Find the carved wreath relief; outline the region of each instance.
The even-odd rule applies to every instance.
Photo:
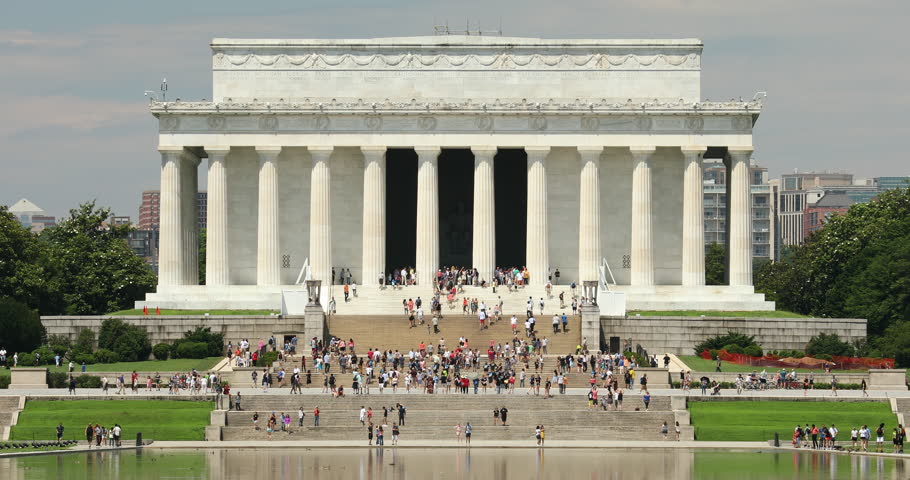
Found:
[[[264,116],[260,117],[259,121],[259,125],[260,129],[265,130],[276,130],[278,126],[278,120],[277,116],[270,115],[268,116]]]
[[[436,128],[437,121],[435,117],[428,116],[418,117],[417,123],[418,127],[422,130],[432,130]]]

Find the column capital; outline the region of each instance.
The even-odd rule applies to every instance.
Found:
[[[546,146],[529,146],[524,148],[525,152],[529,159],[533,158],[537,158],[544,159],[550,152],[552,147]]]
[[[647,158],[653,155],[656,151],[656,146],[633,146],[629,148],[629,150],[633,157],[640,156]]]
[[[441,147],[437,146],[421,146],[414,148],[416,154],[420,157],[426,157],[431,156],[434,158],[441,153]]]
[[[590,162],[598,162],[605,148],[601,146],[588,147],[577,147],[577,150],[581,158],[581,163],[584,164]]]
[[[384,155],[387,151],[387,146],[361,146],[360,148],[362,153],[366,156],[367,155]]]
[[[703,155],[707,150],[707,146],[702,146],[691,145],[687,146],[681,146],[680,149],[683,154],[687,156],[692,155]]]
[[[203,149],[210,157],[214,155],[219,155],[223,156],[229,154],[231,147],[229,146],[225,146],[217,145],[219,146],[212,145],[208,145],[203,147]]]
[[[728,154],[732,157],[744,157],[749,158],[752,154],[754,150],[752,146],[737,146],[735,147],[727,147]]]
[[[276,156],[280,154],[282,150],[282,146],[256,146],[255,151],[260,155],[272,155]]]
[[[496,146],[472,146],[471,150],[475,157],[494,157],[498,150]]]
[[[159,146],[158,149],[159,153],[183,153],[186,149],[182,146]]]
[[[327,161],[330,157],[334,150],[334,146],[308,146],[307,149],[311,156],[313,162]]]

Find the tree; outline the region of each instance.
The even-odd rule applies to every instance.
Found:
[[[207,233],[205,228],[199,229],[198,242],[198,283],[201,285],[205,285],[206,277],[206,253]]]
[[[716,243],[711,243],[705,255],[705,272],[707,285],[721,285],[725,284],[726,263],[726,252],[723,246]]]
[[[822,333],[812,337],[806,346],[806,353],[810,356],[824,355],[839,356],[852,356],[854,352],[852,345],[841,340],[837,334],[830,334]]]
[[[899,321],[889,326],[881,337],[875,342],[881,354],[885,357],[890,358],[894,358],[898,367],[906,368],[910,366],[910,321]]]
[[[786,257],[782,254],[782,261],[761,267],[756,280],[756,290],[766,294],[767,298],[777,302],[778,307],[800,313],[824,317],[858,317],[868,319],[868,332],[874,339],[896,322],[910,320],[910,221],[910,189],[897,189],[882,193],[872,202],[853,205],[845,214],[834,215],[827,220],[824,227],[811,235],[802,246],[791,248]]]
[[[92,201],[70,211],[70,216],[54,228],[48,230],[46,236],[49,249],[49,261],[54,266],[53,279],[53,288],[61,293],[65,304],[65,313],[71,315],[101,314],[132,307],[135,301],[154,289],[157,278],[147,265],[128,247],[125,238],[130,226],[103,226],[112,213],[108,208],[97,208]]]
[[[152,349],[147,330],[141,327],[130,325],[117,318],[108,318],[103,321],[98,337],[98,348],[112,351],[119,355],[120,359],[124,361],[140,361],[147,360]]]
[[[44,308],[55,299],[48,291],[47,273],[45,269],[46,255],[46,248],[35,235],[21,225],[13,214],[9,212],[5,206],[0,206],[0,297],[9,297],[25,304],[32,308]]]
[[[38,347],[43,343],[46,333],[45,329],[41,323],[37,312],[23,303],[11,298],[0,298],[0,348],[6,348],[10,353],[17,352],[30,352]]]

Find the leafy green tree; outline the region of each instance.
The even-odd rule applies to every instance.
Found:
[[[90,354],[93,352],[95,345],[95,334],[91,329],[83,328],[79,333],[75,342],[73,345],[73,356],[80,354]]]
[[[883,356],[889,358],[894,358],[898,367],[906,368],[910,367],[910,321],[898,321],[887,328],[882,336],[875,342]]]
[[[854,352],[853,346],[846,342],[842,341],[837,334],[830,334],[822,333],[812,337],[806,346],[806,353],[810,356],[824,355],[839,356],[852,356]]]
[[[21,225],[13,214],[9,212],[5,206],[0,206],[0,297],[7,297],[15,299],[33,308],[44,308],[55,299],[48,290],[47,273],[45,268],[46,256],[46,248],[35,235]]]
[[[100,314],[132,307],[135,301],[154,289],[157,278],[147,265],[128,247],[125,238],[130,226],[103,226],[112,213],[109,209],[96,207],[93,201],[70,211],[70,216],[54,228],[48,230],[45,236],[49,247],[49,259],[55,270],[53,275],[54,289],[61,293],[66,304],[65,313],[72,315]]]
[[[148,334],[144,328],[127,324],[120,319],[108,318],[103,321],[98,337],[99,352],[102,348],[117,353],[122,361],[142,361],[147,360],[152,349]]]
[[[760,267],[756,281],[756,290],[765,293],[768,299],[776,301],[778,307],[800,313],[824,317],[857,317],[869,319],[868,332],[875,338],[896,322],[910,320],[910,189],[898,189],[885,192],[872,202],[853,205],[846,214],[835,215],[827,220],[824,227],[810,236],[802,246],[793,248],[777,263]]]
[[[204,228],[199,230],[198,239],[198,281],[200,285],[205,285],[206,275],[206,250],[207,236],[206,229]]]
[[[37,312],[23,303],[11,298],[0,298],[0,347],[7,349],[11,356],[13,352],[31,352],[42,344],[46,334],[45,329],[41,323]]]
[[[697,344],[694,348],[696,355],[700,355],[704,350],[720,350],[732,345],[739,347],[740,351],[730,353],[742,353],[742,349],[753,346],[760,347],[753,336],[749,336],[738,332],[730,331],[725,335],[723,335],[709,338]]]
[[[726,263],[726,253],[724,247],[716,243],[711,243],[705,255],[705,272],[707,285],[721,285],[725,284]]]

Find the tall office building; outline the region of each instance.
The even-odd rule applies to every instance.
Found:
[[[774,250],[774,227],[770,185],[767,182],[767,169],[753,164],[750,169],[750,176],[752,203],[752,240],[753,258],[773,259]],[[726,168],[722,162],[706,160],[704,166],[704,218],[705,232],[704,236],[706,248],[713,243],[724,244],[727,221],[727,189]]]

